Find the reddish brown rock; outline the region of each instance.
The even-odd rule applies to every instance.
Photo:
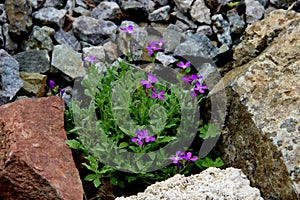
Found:
[[[6,200],[27,199],[41,199],[45,200],[50,199],[79,200],[83,200],[83,190],[81,181],[73,160],[71,151],[65,143],[67,138],[64,129],[64,102],[58,97],[47,97],[49,98],[29,99],[23,99],[0,107],[0,196]]]

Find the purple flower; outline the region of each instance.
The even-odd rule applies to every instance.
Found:
[[[58,91],[59,89],[59,93],[60,97],[62,97],[65,91],[64,89],[59,88]]]
[[[206,87],[208,86],[202,85],[198,82],[197,81],[193,90],[190,94],[192,98],[195,98],[197,95],[202,94],[206,91],[203,90],[208,88]]]
[[[140,82],[143,86],[145,88],[149,88],[153,85],[151,84],[154,83],[158,80],[157,79],[153,74],[149,73],[148,76],[148,80],[140,80]]]
[[[153,88],[152,93],[152,98],[157,98],[161,100],[164,100],[164,96],[163,96],[165,92],[163,90],[161,91],[157,94],[156,92],[156,88]]]
[[[170,159],[171,160],[173,161],[173,164],[176,164],[180,169],[182,167],[180,161],[184,159],[185,155],[184,152],[178,151],[177,151],[175,156],[171,156]]]
[[[180,61],[180,62],[177,66],[183,69],[185,69],[189,67],[190,67],[191,63],[188,61],[185,65],[183,61]]]
[[[198,76],[194,74],[193,73],[190,77],[186,76],[183,76],[182,79],[184,81],[190,83],[194,81],[195,80],[197,80],[203,78],[203,76]]]
[[[139,146],[142,146],[143,144],[143,142],[148,143],[152,141],[155,141],[156,140],[154,136],[148,136],[147,130],[136,130],[135,132],[137,136],[137,138],[131,138],[132,143],[133,142],[137,142]]]
[[[126,33],[130,34],[134,34],[135,33],[133,29],[133,27],[134,26],[130,25],[126,28],[127,27],[123,28],[121,26],[120,30],[124,31]]]
[[[155,41],[152,41],[148,42],[148,46],[146,48],[148,51],[148,55],[150,56],[156,51],[162,50],[162,47],[164,42],[163,38],[162,40],[161,38],[159,42]]]
[[[55,82],[52,80],[50,80],[49,83],[50,89],[52,89],[52,91],[55,87]]]
[[[89,56],[85,58],[82,58],[83,61],[88,62],[93,62],[97,61],[97,57],[93,56]]]
[[[196,156],[192,157],[192,153],[191,152],[187,152],[185,156],[184,157],[185,160],[188,161],[195,161],[199,158]]]

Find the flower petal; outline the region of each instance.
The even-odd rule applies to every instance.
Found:
[[[154,83],[158,80],[157,79],[153,74],[149,73],[148,76],[148,81],[152,83]]]

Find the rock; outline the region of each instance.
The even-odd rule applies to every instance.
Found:
[[[264,13],[265,10],[263,5],[261,5],[258,1],[254,0],[245,0],[246,10],[246,23],[251,24],[259,20],[263,17]]]
[[[31,49],[43,50],[44,49],[48,51],[52,51],[53,49],[53,44],[52,40],[47,31],[44,30],[46,29],[43,29],[37,26],[34,26],[33,29],[32,33],[30,34],[29,39],[23,42],[21,46],[24,51]]]
[[[64,24],[65,20],[66,10],[59,10],[55,8],[51,7],[47,7],[49,8],[43,8],[33,13],[33,19],[37,21],[37,25],[38,24],[42,26],[47,26],[52,27],[56,29],[62,28]]]
[[[162,6],[163,6],[168,4],[168,0],[154,0],[154,3],[158,4]]]
[[[91,17],[83,16],[76,18],[72,25],[75,36],[84,41],[92,44],[93,45],[97,45],[104,41],[106,39],[110,37],[112,38],[116,36],[115,35],[117,27],[113,22],[109,21],[95,19]]]
[[[14,97],[19,90],[23,85],[23,81],[20,79],[19,74],[19,65],[17,61],[4,50],[0,48],[0,105],[2,105],[6,103]]]
[[[231,36],[230,26],[228,22],[229,21],[224,20],[222,15],[220,14],[215,14],[217,15],[213,15],[211,18],[213,22],[213,29],[214,31],[217,35],[218,41],[223,45],[225,45],[229,47],[232,45],[232,41]]]
[[[256,34],[248,35],[244,38],[243,42],[253,40],[259,41],[263,36],[267,41],[269,36],[273,40],[268,43],[268,47],[255,58],[251,58],[249,62],[232,70],[221,80],[222,84],[226,85],[228,112],[226,123],[218,146],[220,154],[226,165],[241,168],[250,180],[253,186],[260,188],[262,195],[265,199],[300,199],[300,177],[299,173],[300,164],[299,160],[300,156],[300,140],[299,136],[300,118],[299,112],[300,104],[300,54],[299,50],[300,46],[300,39],[299,35],[300,27],[300,14],[293,12],[288,12],[281,10],[270,13],[269,17],[249,27],[247,32],[252,31]],[[244,47],[235,50],[235,53],[248,51],[249,45],[244,45]],[[267,34],[275,32],[279,36],[275,38]]]
[[[83,63],[82,61],[81,54],[75,51],[70,47],[66,45],[55,45],[54,48],[52,55],[51,69],[50,71],[56,74],[58,69],[62,74],[63,72],[63,76],[67,81],[71,82],[76,78],[82,77],[85,75],[85,71],[83,67]]]
[[[174,0],[174,2],[179,10],[184,13],[186,13],[190,8],[193,2],[193,0]]]
[[[281,0],[270,0],[270,3],[273,5],[277,8],[282,8],[286,9],[290,6],[292,2]]]
[[[0,23],[3,24],[7,22],[7,18],[4,4],[0,4]]]
[[[103,46],[95,46],[93,47],[87,47],[82,49],[83,54],[83,58],[94,57],[96,58],[96,60],[91,62],[95,63],[100,62],[104,62],[105,60],[105,54]],[[88,62],[90,61],[85,61]]]
[[[171,13],[171,15],[179,19],[187,24],[190,28],[195,29],[198,27],[195,23],[186,16],[181,13],[180,11],[176,10],[175,11]]]
[[[148,13],[145,11],[147,10],[146,6],[142,3],[138,1],[133,0],[129,0],[123,1],[125,0],[118,0],[120,7],[124,12],[129,14],[131,16],[135,16],[133,17],[139,21],[140,21],[148,19]],[[151,2],[150,0],[149,2]]]
[[[202,33],[206,35],[212,35],[213,33],[212,28],[210,26],[206,25],[201,25],[203,26],[199,26],[196,31],[198,33]]]
[[[24,199],[39,199],[78,200],[83,200],[83,190],[81,181],[73,160],[71,151],[66,144],[67,137],[64,128],[64,102],[58,97],[48,97],[50,98],[28,99],[22,99],[15,102],[0,107],[0,141],[2,149],[0,153],[0,196],[7,200]]]
[[[234,52],[233,57],[235,61],[235,65],[239,66],[251,60],[263,51],[268,45],[272,43],[273,40],[277,38],[279,33],[286,31],[290,29],[289,27],[295,23],[300,20],[299,14],[292,12],[286,12],[283,10],[276,10],[271,12],[269,16],[263,20],[254,24],[251,26],[247,27],[244,33],[244,40],[236,47]],[[294,47],[288,47],[288,49],[292,49]],[[268,28],[272,26],[272,29]],[[294,56],[290,57],[294,59]]]
[[[167,20],[169,16],[170,6],[168,5],[161,7],[155,10],[149,14],[148,20],[151,21],[160,21]]]
[[[36,10],[43,6],[43,4],[44,4],[46,0],[31,0],[31,4],[33,9]]]
[[[26,37],[26,36],[31,30],[33,24],[31,14],[32,16],[32,9],[31,4],[29,0],[6,0],[5,3],[5,8],[9,23],[9,33],[13,35],[15,37],[14,39]]]
[[[172,52],[173,52],[180,43],[183,36],[183,32],[178,26],[170,24],[164,32],[163,34],[164,42],[164,49],[165,53]]]
[[[118,18],[121,13],[121,10],[118,4],[114,2],[102,1],[98,6],[93,9],[91,13],[91,17],[98,19],[103,19],[101,20],[110,19],[110,20]]]
[[[159,52],[158,52],[156,56],[156,60],[160,61],[162,63],[164,67],[168,67],[169,65],[173,64],[178,61],[177,59],[172,56],[164,54],[165,53]]]
[[[118,48],[116,44],[110,41],[109,41],[104,44],[103,45],[103,46],[108,63],[110,61],[116,60],[118,56]]]
[[[47,82],[47,77],[46,75],[42,75],[38,73],[34,73],[20,72],[20,76],[21,78],[24,82],[24,84],[22,88],[24,92],[30,96],[33,95],[37,97],[43,97],[45,94],[46,93],[45,88],[47,85],[46,80]]]
[[[80,45],[78,41],[74,35],[73,35],[71,31],[70,32],[66,32],[62,29],[61,29],[56,32],[55,31],[54,37],[55,41],[59,44],[63,44],[67,45],[71,47],[76,51],[80,50]]]
[[[50,68],[50,58],[48,54],[47,50],[37,50],[33,49],[31,50],[26,50],[28,51],[21,52],[15,55],[14,58],[18,61],[20,68],[19,70],[22,71],[30,73],[46,73]]]
[[[62,7],[64,3],[64,1],[62,0],[46,0],[44,4],[43,3],[43,7]]]
[[[243,32],[245,25],[245,23],[242,16],[240,16],[236,10],[229,10],[226,15],[229,21],[231,33],[240,34]]]
[[[208,58],[214,58],[217,54],[218,51],[216,47],[212,45],[210,40],[207,36],[202,33],[198,33],[191,35],[191,37],[188,37],[188,39],[176,47],[174,54],[180,56],[186,56],[184,55],[192,56]]]
[[[237,199],[258,200],[262,200],[259,190],[250,186],[250,182],[241,170],[233,168],[228,168],[223,170],[216,168],[211,167],[207,169],[199,174],[194,175],[187,177],[183,175],[178,174],[173,177],[161,182],[158,182],[148,187],[143,193],[139,193],[135,196],[126,197],[119,197],[115,200],[142,200],[165,199],[179,200],[186,199],[220,199],[233,200]]]
[[[198,21],[196,22],[202,23],[211,24],[210,15],[211,15],[210,11],[211,10],[206,7],[204,0],[196,0],[192,6],[190,13],[191,17],[192,17],[193,21]]]
[[[10,24],[6,23],[2,26],[3,34],[3,39],[4,45],[4,49],[10,53],[14,53],[17,50],[18,46],[11,38],[11,36],[10,36],[8,31],[9,29],[9,25]]]
[[[179,27],[181,30],[185,31],[189,29],[189,26],[185,23],[180,20],[176,20],[175,25]]]
[[[91,15],[91,11],[87,9],[80,6],[76,7],[73,9],[73,11],[74,15],[78,16],[82,16],[80,15],[85,16],[90,16]]]

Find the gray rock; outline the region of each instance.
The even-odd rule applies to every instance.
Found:
[[[14,57],[19,63],[20,68],[19,71],[22,71],[30,73],[46,73],[50,68],[50,58],[47,50],[43,50],[29,49],[29,50],[16,54]]]
[[[51,7],[47,7],[49,8],[43,8],[33,13],[33,17],[37,22],[38,24],[42,26],[44,25],[52,27],[56,29],[63,27],[65,20],[65,16],[67,12],[66,10],[59,10],[55,8]]]
[[[90,16],[91,15],[91,11],[83,7],[79,6],[77,8],[76,6],[73,10],[74,14],[78,15],[79,16]]]
[[[5,45],[5,42],[2,31],[2,27],[0,24],[0,48],[3,49],[4,49]]]
[[[4,50],[0,48],[0,105],[2,105],[6,103],[13,98],[23,85],[23,81],[20,79],[19,72],[19,65],[17,61]]]
[[[110,37],[111,38],[115,37],[117,26],[113,23],[114,22],[97,19],[90,17],[85,16],[81,16],[74,21],[72,26],[74,34],[80,39],[86,42],[90,43],[94,45],[98,45],[106,39]]]
[[[163,6],[168,4],[168,0],[153,0],[155,4],[156,3],[160,5]]]
[[[218,41],[223,45],[227,45],[229,48],[232,44],[232,42],[231,35],[230,26],[228,22],[229,21],[224,20],[222,15],[220,14],[216,14],[211,17],[213,24],[213,30],[217,35]]]
[[[32,8],[36,10],[42,6],[44,5],[42,4],[44,4],[46,0],[31,0],[31,2]]]
[[[148,18],[150,22],[151,21],[160,21],[167,20],[169,16],[170,6],[168,5],[161,7],[157,9],[150,13]]]
[[[181,30],[185,31],[189,29],[189,26],[185,23],[180,20],[176,20],[175,25],[179,27]]]
[[[270,0],[270,3],[276,7],[277,8],[281,8],[284,9],[282,8],[287,9],[289,7],[292,2],[287,1],[283,0]]]
[[[0,4],[0,23],[3,24],[7,22],[7,18],[4,4]]]
[[[94,60],[95,64],[97,62],[104,62],[105,60],[105,54],[103,46],[95,46],[93,47],[87,47],[82,49],[83,58],[87,58],[91,56],[97,58],[95,62]]]
[[[156,60],[160,61],[163,65],[164,67],[168,67],[169,65],[173,64],[178,61],[177,59],[170,55],[167,55],[161,52],[158,52],[156,56]]]
[[[83,0],[75,0],[75,5],[80,6],[84,8],[88,8],[86,4],[86,3],[83,2]]]
[[[245,25],[245,23],[242,16],[240,16],[236,10],[229,10],[226,15],[227,15],[228,21],[229,19],[230,28],[231,32],[237,34],[241,34],[244,29]]]
[[[17,37],[23,37],[27,36],[27,35],[31,29],[33,24],[31,14],[32,16],[32,8],[31,4],[29,0],[6,0],[5,3],[5,8],[9,23],[9,33]]]
[[[62,74],[63,72],[63,77],[68,81],[73,81],[75,78],[84,77],[85,73],[85,71],[83,67],[83,64],[81,54],[75,51],[70,47],[66,45],[56,45],[53,50],[52,57],[51,68],[51,72],[55,73],[59,71],[56,70],[59,70]]]
[[[107,61],[109,62],[117,59],[118,55],[118,48],[116,44],[110,41],[109,41],[104,44],[103,45],[103,46],[105,53]]]
[[[98,6],[93,9],[91,13],[91,17],[98,19],[116,19],[121,14],[121,10],[118,4],[114,2],[102,1]]]
[[[142,4],[145,8],[148,13],[153,12],[155,8],[155,3],[151,0],[136,0],[141,3],[142,3]]]
[[[211,12],[210,14],[210,9],[206,7],[205,2],[204,0],[196,0],[193,4],[191,9],[190,14],[193,20],[198,22],[201,23],[211,24],[211,20],[210,18]]]
[[[6,23],[2,26],[3,33],[4,45],[4,49],[9,52],[12,53],[13,53],[17,50],[18,46],[17,43],[16,43],[12,40],[10,35],[9,34],[8,29],[9,31],[9,25],[10,24]]]
[[[125,1],[119,1],[119,4],[123,11],[124,10],[126,12],[134,10],[137,11],[145,11],[146,9],[145,7],[141,2],[133,0],[127,0]]]
[[[184,13],[186,13],[190,8],[193,2],[193,0],[174,0],[174,2],[179,10]]]
[[[246,10],[246,23],[252,24],[253,23],[259,20],[263,17],[264,13],[265,10],[263,5],[261,5],[258,1],[254,0],[245,0]]]
[[[196,31],[198,33],[202,33],[206,35],[212,35],[213,33],[212,28],[210,26],[206,25],[201,25],[203,26],[199,26]]]
[[[254,46],[262,40],[266,41],[276,29],[277,34],[276,38],[260,53],[256,57],[252,57],[249,62],[242,65],[237,65],[234,69],[227,73],[220,83],[226,85],[227,99],[227,108],[228,114],[224,130],[219,141],[220,154],[225,163],[230,166],[235,166],[242,169],[251,181],[254,187],[259,187],[265,199],[300,199],[300,176],[295,169],[299,169],[300,165],[299,161],[300,155],[300,141],[297,125],[299,128],[300,116],[299,110],[300,106],[300,61],[300,40],[299,36],[300,26],[300,14],[295,12],[289,12],[282,10],[276,10],[270,14],[267,18],[248,27],[248,31],[243,40],[243,48],[234,49],[234,54],[243,56],[250,46]]]
[[[218,50],[215,46],[212,45],[210,40],[207,36],[202,33],[196,33],[187,38],[184,42],[177,46],[174,52],[175,55],[181,56],[185,56],[185,55],[198,57],[198,56],[206,58],[210,58],[211,59],[216,57]]]
[[[178,10],[174,9],[175,11],[171,13],[171,15],[179,19],[187,24],[190,28],[195,29],[198,27],[195,23],[182,13]]]
[[[165,51],[166,53],[171,52],[173,52],[175,49],[180,43],[183,36],[183,31],[178,27],[176,25],[170,24],[164,32],[163,34]]]
[[[43,7],[62,7],[62,6],[64,2],[63,1],[65,0],[46,0],[44,4],[43,3]]]
[[[194,200],[207,199],[219,199],[234,200],[238,199],[251,200],[263,200],[258,189],[250,186],[250,182],[240,169],[232,168],[228,168],[223,170],[211,167],[207,169],[199,174],[194,175],[187,177],[183,175],[178,174],[164,181],[156,183],[146,188],[146,189],[143,193],[139,193],[135,196],[126,197],[119,197],[115,200],[143,200],[166,199],[177,200],[190,199]]]
[[[78,51],[80,48],[79,42],[78,41],[74,35],[69,32],[66,32],[62,29],[61,29],[56,32],[55,31],[54,37],[55,41],[59,44],[63,44],[68,45],[74,49],[76,51]]]
[[[53,49],[53,43],[51,38],[46,30],[41,28],[37,26],[34,26],[33,29],[32,33],[30,34],[29,39],[23,42],[21,46],[24,51],[30,49],[44,49],[48,51],[52,51]]]

